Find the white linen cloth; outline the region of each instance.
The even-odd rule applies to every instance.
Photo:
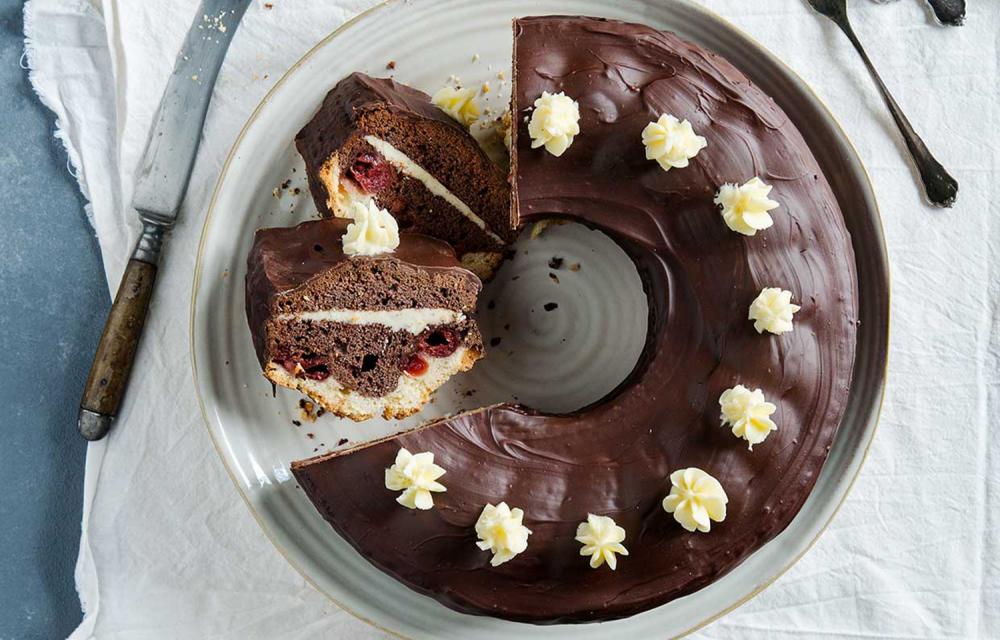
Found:
[[[853,492],[827,532],[796,566],[758,597],[696,634],[704,638],[776,638],[800,635],[840,638],[1000,638],[1000,432],[993,428],[1000,411],[1000,200],[1000,144],[998,106],[1000,3],[971,2],[967,25],[940,29],[917,0],[883,4],[852,2],[852,19],[884,77],[926,141],[962,184],[956,208],[941,212],[922,205],[898,135],[858,58],[834,25],[811,13],[804,2],[781,0],[708,0],[704,3],[755,37],[805,78],[838,116],[871,173],[881,206],[893,270],[893,323],[889,383],[876,441]],[[372,638],[385,636],[342,611],[306,584],[270,545],[240,500],[211,445],[196,404],[188,355],[188,307],[197,242],[207,202],[227,152],[252,109],[275,80],[314,43],[372,0],[273,0],[273,6],[258,1],[248,10],[220,74],[183,215],[169,242],[127,400],[110,437],[88,449],[81,549],[75,578],[86,615],[74,639],[263,638]],[[112,291],[118,282],[138,227],[128,207],[136,164],[167,76],[198,3],[194,0],[32,0],[24,9],[29,62],[34,89],[57,116],[57,127],[89,205]]]

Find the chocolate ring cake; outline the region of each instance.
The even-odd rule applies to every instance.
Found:
[[[849,394],[856,341],[857,289],[852,247],[837,201],[800,133],[779,106],[726,60],[670,33],[643,26],[593,18],[549,16],[515,20],[512,161],[513,209],[520,225],[552,217],[570,219],[604,231],[631,255],[646,287],[650,309],[646,349],[629,378],[606,399],[573,413],[552,416],[514,405],[496,405],[448,418],[386,440],[293,463],[292,471],[310,500],[341,536],[377,567],[411,587],[458,611],[538,623],[583,622],[625,617],[691,593],[724,575],[788,526],[812,490],[835,437]]]

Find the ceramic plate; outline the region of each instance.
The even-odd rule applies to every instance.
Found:
[[[238,489],[271,541],[310,582],[347,610],[384,629],[408,637],[461,638],[623,638],[679,636],[743,602],[784,572],[818,537],[846,495],[862,463],[875,429],[884,379],[888,326],[888,275],[881,226],[869,181],[855,152],[827,110],[801,80],[752,40],[707,10],[685,1],[521,0],[487,3],[476,0],[410,0],[377,5],[319,43],[277,83],[248,121],[222,172],[203,231],[192,301],[192,354],[197,389],[211,436]],[[381,76],[392,59],[396,79],[433,93],[454,74],[469,86],[491,85],[485,104],[500,115],[509,96],[511,17],[548,13],[606,16],[668,29],[726,56],[776,100],[800,127],[837,195],[854,241],[860,285],[860,325],[853,391],[840,431],[811,497],[787,530],[726,576],[701,591],[625,620],[586,625],[534,626],[457,613],[413,591],[377,570],[332,531],[297,487],[288,470],[290,461],[388,434],[443,414],[511,398],[552,412],[577,408],[603,396],[627,375],[640,352],[645,334],[646,304],[635,269],[621,250],[603,234],[575,225],[551,226],[537,239],[524,232],[517,245],[519,255],[484,292],[480,303],[492,305],[482,321],[489,354],[470,373],[454,378],[421,413],[399,425],[376,420],[358,424],[326,416],[299,426],[298,395],[279,389],[276,395],[260,373],[245,320],[243,284],[247,254],[255,228],[288,225],[316,216],[292,139],[336,81],[356,69]],[[587,265],[586,271],[559,270],[559,283],[548,277],[547,260],[554,255]],[[544,306],[551,301],[573,313],[547,314]],[[616,334],[613,343],[598,338]],[[604,330],[613,321],[617,331]]]

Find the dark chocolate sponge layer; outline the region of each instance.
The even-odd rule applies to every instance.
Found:
[[[513,406],[488,407],[343,455],[332,455],[293,464],[294,475],[323,515],[346,540],[383,571],[459,611],[543,623],[592,621],[631,615],[692,592],[718,579],[787,527],[806,500],[827,457],[847,401],[856,344],[857,288],[852,245],[833,193],[797,129],[778,106],[725,60],[671,34],[638,25],[589,18],[546,17],[515,20],[514,203],[522,225],[554,215],[573,219],[609,232],[634,258],[648,290],[651,308],[649,345],[630,379],[601,404],[565,416],[541,415]],[[719,479],[729,496],[728,517],[705,534],[686,532],[659,504],[670,488],[669,473],[695,465]],[[400,447],[434,453],[448,492],[435,495],[434,510],[415,512],[400,507],[383,487],[383,473]],[[560,159],[530,145],[523,117],[542,91],[562,91],[579,102],[581,134]],[[728,229],[712,199],[723,182],[743,182],[756,175],[773,186],[774,226],[749,238]],[[485,503],[504,501],[525,511],[524,524],[533,531],[525,552],[495,569],[475,544],[474,524]],[[779,408],[773,417],[780,427],[752,451],[719,422],[719,394],[736,383],[759,389]],[[687,167],[666,172],[644,157],[640,131],[663,112],[688,120],[709,143]],[[626,531],[629,556],[620,558],[617,571],[590,569],[573,535],[588,513],[612,516]],[[758,335],[746,315],[750,303],[764,286],[783,286],[801,306],[792,333]]]
[[[304,158],[311,191],[319,211],[326,216],[345,215],[331,206],[338,194],[330,192],[334,184],[351,183],[356,190],[370,196],[397,219],[401,229],[429,235],[445,240],[454,246],[460,257],[469,252],[499,252],[510,235],[509,187],[504,175],[487,157],[466,129],[434,105],[427,94],[389,79],[373,78],[361,73],[353,73],[342,80],[330,91],[312,120],[296,135],[296,146]],[[403,175],[364,139],[369,134],[389,143],[433,176],[484,221],[492,236],[478,227],[444,199],[433,194],[418,181]]]
[[[340,385],[368,397],[381,397],[393,391],[413,357],[428,348],[428,342],[444,340],[450,344],[445,356],[461,345],[481,354],[482,340],[475,322],[469,318],[442,326],[430,326],[419,335],[377,324],[351,324],[321,320],[297,319],[295,314],[335,309],[366,311],[406,311],[414,309],[446,309],[464,314],[473,314],[481,284],[476,276],[460,266],[453,251],[446,243],[420,234],[402,233],[396,251],[376,256],[346,256],[342,249],[342,237],[351,221],[340,218],[305,222],[295,227],[258,230],[249,255],[246,283],[246,312],[259,362],[267,373],[268,363],[275,362],[288,371],[317,381],[331,377]]]

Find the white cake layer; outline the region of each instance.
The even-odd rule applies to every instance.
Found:
[[[364,139],[402,173],[422,183],[428,191],[446,201],[500,244],[505,244],[503,240],[487,227],[485,221],[476,214],[461,200],[444,185],[433,176],[405,154],[384,140],[372,135],[366,135]]]
[[[380,310],[332,309],[280,314],[276,319],[285,321],[289,320],[322,321],[356,325],[382,325],[394,331],[403,330],[413,334],[419,334],[431,326],[457,323],[465,320],[465,315],[458,311],[439,308],[420,308],[416,309]]]

